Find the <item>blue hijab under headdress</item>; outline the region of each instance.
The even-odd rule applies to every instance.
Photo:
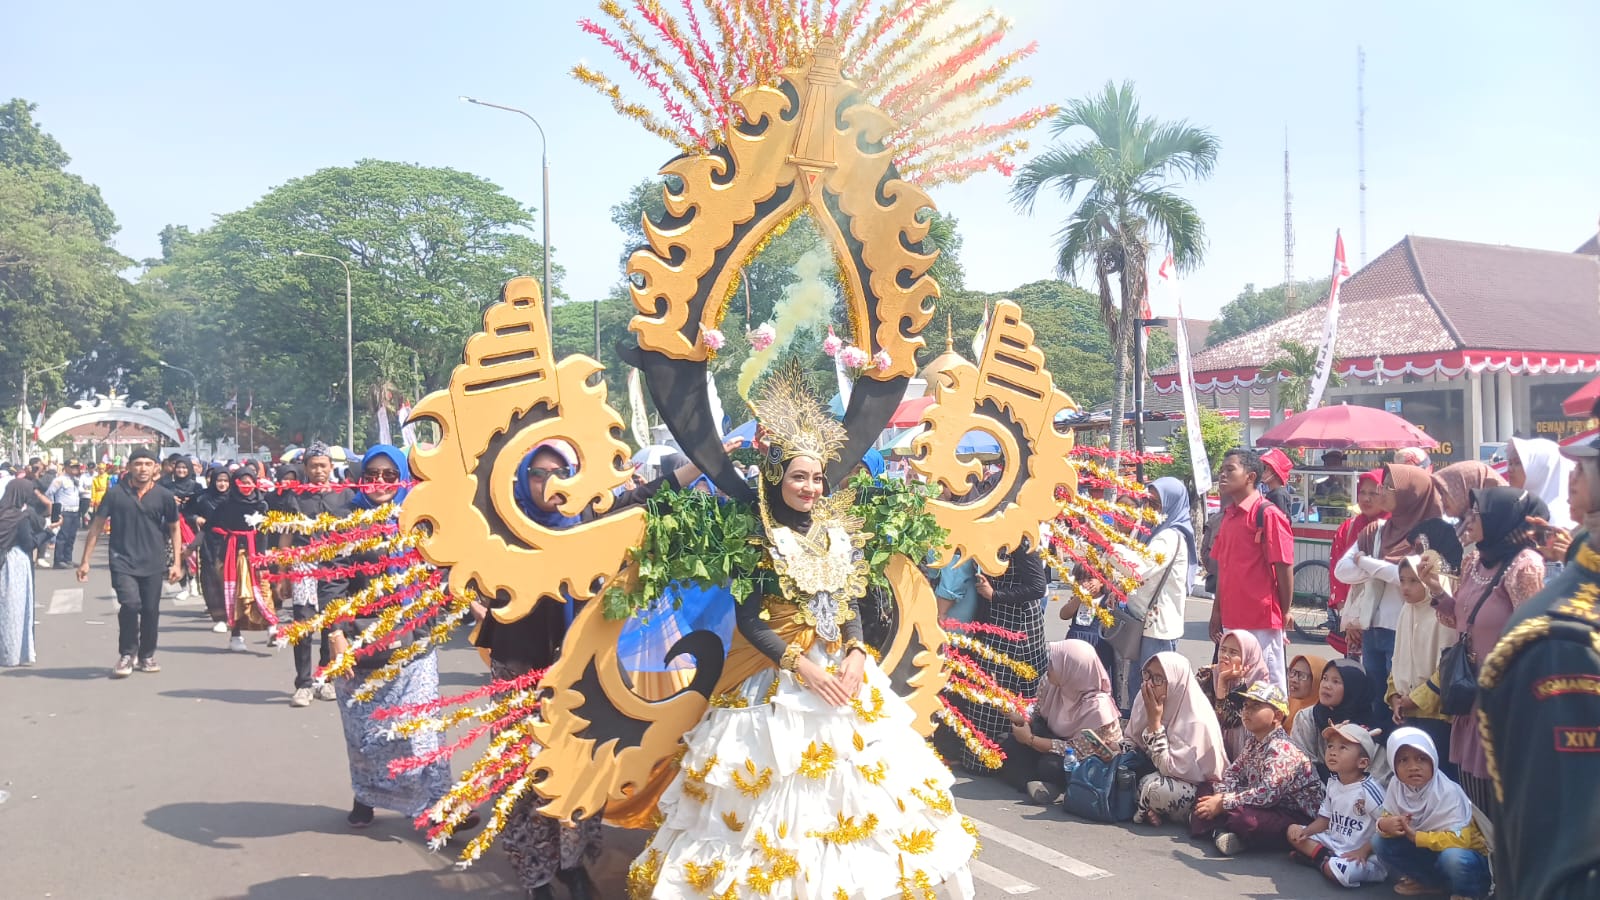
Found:
[[[410,482],[411,477],[405,452],[396,446],[385,444],[372,445],[363,457],[361,463],[361,472],[364,473],[367,463],[379,456],[387,456],[399,473],[399,478],[402,484]],[[353,503],[357,508],[370,510],[380,506],[366,492],[358,487]],[[401,503],[409,492],[409,487],[401,487],[390,502],[397,504]]]
[[[1199,561],[1197,555],[1188,492],[1184,484],[1174,477],[1161,477],[1150,484],[1160,499],[1163,519],[1161,523],[1153,529],[1146,541],[1147,543],[1163,530],[1172,529],[1179,530],[1187,547],[1188,555],[1188,583],[1192,583]]]
[[[882,454],[877,448],[869,448],[863,456],[861,462],[875,479],[882,479],[886,471],[886,463]]]
[[[561,457],[566,464],[570,466],[571,462],[561,450],[549,444],[541,444],[528,452],[516,468],[513,490],[514,500],[522,513],[535,523],[550,529],[561,529],[571,527],[581,522],[581,516],[566,516],[558,510],[543,511],[535,503],[529,483],[528,474],[535,456],[542,450],[549,450]]]

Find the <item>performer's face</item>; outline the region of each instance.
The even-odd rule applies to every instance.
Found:
[[[529,492],[535,506],[546,513],[556,511],[560,495],[549,482],[552,477],[570,477],[571,471],[564,458],[554,450],[541,449],[535,456],[527,472]]]
[[[783,501],[790,507],[798,512],[809,513],[825,491],[825,483],[823,470],[819,461],[810,457],[801,456],[793,459],[785,472],[781,485]]]
[[[393,461],[386,455],[376,455],[365,465],[362,475],[362,488],[374,503],[387,503],[397,495],[398,491],[399,472]]]

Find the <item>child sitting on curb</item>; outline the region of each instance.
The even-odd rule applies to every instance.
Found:
[[[1387,789],[1373,849],[1389,871],[1401,876],[1394,892],[1408,897],[1446,892],[1457,900],[1476,900],[1487,895],[1491,884],[1486,841],[1473,821],[1473,806],[1462,788],[1438,771],[1438,752],[1428,734],[1412,726],[1398,729],[1389,737],[1388,747],[1396,772]]]
[[[1387,874],[1382,862],[1373,856],[1372,840],[1384,796],[1383,790],[1367,773],[1378,752],[1372,734],[1359,725],[1347,722],[1329,726],[1322,733],[1327,746],[1325,764],[1332,774],[1326,784],[1326,796],[1315,820],[1308,826],[1290,825],[1286,836],[1294,849],[1293,858],[1319,868],[1330,881],[1345,887],[1357,887],[1364,882],[1382,882]]]
[[[1215,792],[1198,799],[1189,823],[1192,837],[1212,837],[1218,852],[1231,857],[1247,849],[1288,849],[1287,830],[1290,824],[1309,825],[1324,800],[1325,790],[1310,761],[1292,744],[1282,726],[1289,707],[1283,691],[1268,681],[1256,681],[1234,696],[1244,704],[1241,719],[1248,736],[1242,753],[1228,765]]]

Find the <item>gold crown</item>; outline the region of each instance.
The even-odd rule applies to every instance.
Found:
[[[770,477],[774,477],[783,464],[797,456],[809,456],[825,463],[837,460],[848,436],[846,430],[809,388],[804,371],[797,360],[791,358],[766,378],[756,399],[749,405],[765,432],[770,450],[763,461]]]

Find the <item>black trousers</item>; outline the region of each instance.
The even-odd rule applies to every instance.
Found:
[[[54,563],[56,567],[69,567],[73,565],[73,557],[75,541],[80,525],[79,515],[77,511],[65,511],[61,518],[61,523],[55,540]]]
[[[165,572],[146,576],[139,576],[123,573],[112,573],[111,583],[119,605],[118,615],[119,629],[119,655],[136,656],[141,659],[152,658],[156,649],[159,623],[159,606]]]
[[[312,648],[310,640],[303,640],[293,644],[293,653],[296,675],[294,685],[295,689],[306,688],[313,686]],[[309,604],[297,604],[292,607],[294,621],[304,621],[315,617],[318,612],[317,608]],[[331,657],[331,649],[328,631],[323,629],[320,639],[320,655],[318,665],[324,667],[329,664]]]

